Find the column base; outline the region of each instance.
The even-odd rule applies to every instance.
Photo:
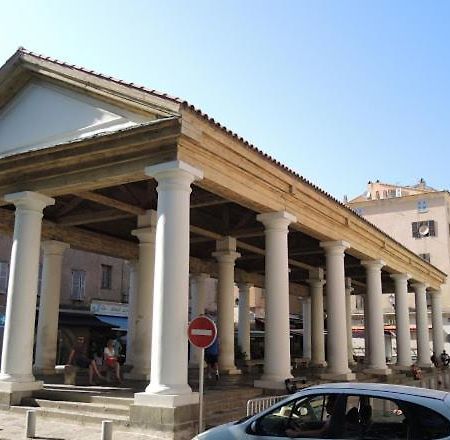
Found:
[[[280,381],[280,380],[259,379],[261,380],[255,380],[254,383],[254,387],[257,388],[267,389],[274,390],[282,390],[286,391],[286,386],[284,380]]]
[[[39,367],[33,366],[33,374],[38,375],[47,375],[45,376],[57,375],[58,373],[59,372],[55,370],[55,366],[52,367],[54,368],[48,367]]]
[[[399,365],[395,364],[397,365],[392,365],[391,364],[390,369],[395,371],[398,372],[405,373],[410,371],[411,369],[411,365]]]
[[[32,392],[43,388],[43,381],[18,382],[14,382],[0,381],[0,406],[5,406],[9,407],[12,405],[18,405],[23,397],[31,396]]]
[[[129,380],[144,381],[150,381],[150,373],[144,373],[136,372],[130,371],[132,372],[124,373],[124,378]]]
[[[242,374],[242,371],[239,369],[235,367],[234,368],[232,367],[233,368],[220,369],[219,371],[220,375],[238,375]]]
[[[174,408],[179,406],[194,405],[199,404],[199,394],[195,392],[191,392],[186,394],[159,394],[144,392],[134,394],[134,406],[147,406],[155,408]]]
[[[351,372],[341,373],[333,373],[329,372],[331,373],[323,373],[319,375],[320,379],[335,381],[345,381],[343,382],[353,381],[357,378],[355,374]]]
[[[363,373],[376,376],[388,376],[392,374],[392,370],[389,368],[385,367],[383,368],[368,368],[363,370]]]
[[[312,362],[311,360],[311,363],[309,365],[310,368],[325,368],[327,367],[327,363],[326,361]]]
[[[429,362],[417,362],[417,366],[421,368],[430,369],[432,368],[432,364]]]
[[[137,393],[134,398],[144,402],[144,404],[138,403],[130,405],[130,423],[131,427],[136,427],[140,429],[145,429],[146,434],[151,434],[153,438],[161,438],[167,440],[184,440],[192,438],[198,433],[198,415],[199,407],[197,393],[191,393],[197,395],[197,399],[195,403],[180,404],[179,400],[175,406],[166,406],[167,401],[162,405],[153,405],[149,404],[151,401],[158,402],[158,396],[153,395],[155,400],[137,397],[145,393]],[[185,401],[192,401],[193,396]]]

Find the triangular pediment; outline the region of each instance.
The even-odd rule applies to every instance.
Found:
[[[141,124],[154,119],[149,115],[144,116],[130,112],[82,93],[41,81],[30,82],[21,90],[15,96],[0,112],[0,157],[6,156],[56,145],[92,136],[101,133],[111,132]]]

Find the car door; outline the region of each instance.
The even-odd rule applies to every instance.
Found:
[[[337,413],[331,414],[327,410],[332,399],[336,408],[340,407],[337,399],[341,396],[340,395],[331,393],[318,393],[293,399],[283,404],[274,407],[270,412],[266,413],[251,424],[247,432],[249,439],[263,439],[267,440],[284,438],[333,439],[338,439],[343,438],[340,436],[331,436],[330,429],[335,429],[342,417]]]

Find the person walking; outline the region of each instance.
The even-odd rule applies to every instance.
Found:
[[[205,360],[207,364],[208,370],[208,377],[210,380],[214,374],[216,380],[219,380],[219,370],[218,366],[219,348],[219,342],[217,337],[212,345],[205,349]]]

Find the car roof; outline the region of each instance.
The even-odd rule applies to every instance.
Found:
[[[326,390],[335,392],[346,391],[346,392],[359,391],[373,392],[382,394],[387,393],[391,395],[396,394],[406,396],[415,396],[440,400],[445,400],[448,394],[446,391],[402,385],[397,385],[386,383],[353,383],[351,382],[347,383],[344,382],[340,383],[329,383],[311,386],[302,390]]]

